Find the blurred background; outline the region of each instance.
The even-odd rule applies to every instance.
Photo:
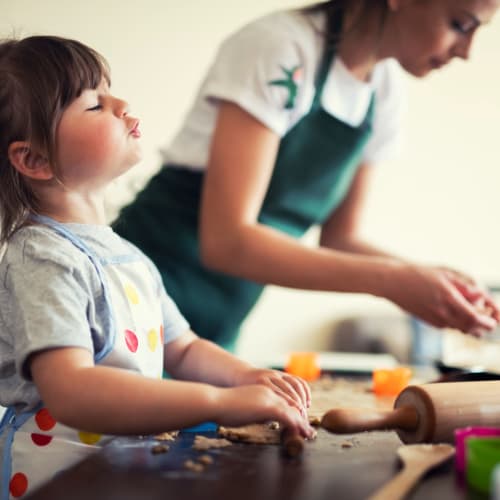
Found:
[[[478,33],[470,61],[458,61],[422,80],[407,78],[408,110],[405,120],[405,141],[398,156],[390,162],[379,166],[367,208],[363,231],[373,242],[393,252],[421,262],[449,265],[468,272],[489,285],[500,285],[500,238],[498,228],[500,177],[499,145],[500,73],[499,59],[500,35],[500,16]],[[144,0],[137,2],[108,0],[77,2],[70,0],[0,0],[0,37],[25,36],[33,34],[54,34],[79,39],[102,53],[111,64],[113,93],[129,101],[132,113],[141,118],[144,160],[110,189],[108,201],[110,220],[114,218],[120,206],[129,201],[160,166],[159,149],[167,144],[177,130],[220,43],[227,35],[255,17],[280,8],[301,6],[308,2],[284,0],[255,0],[248,2],[229,0]],[[388,342],[391,350],[403,358],[408,347],[409,321],[399,310],[386,301],[363,295],[314,293],[268,287],[260,303],[244,325],[237,352],[254,359],[264,351],[319,350],[339,348],[377,351]],[[314,228],[306,237],[306,244],[314,244],[318,232]]]

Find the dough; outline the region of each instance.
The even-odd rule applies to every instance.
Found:
[[[279,444],[281,431],[278,425],[277,429],[273,422],[272,424],[254,424],[238,427],[219,427],[218,434],[222,437],[231,441],[242,442],[257,444]]]
[[[184,463],[184,468],[185,468],[194,472],[203,472],[205,468],[203,464],[195,462],[192,460],[186,460]]]
[[[312,401],[311,407],[308,412],[310,423],[313,417],[317,417],[321,420],[322,416],[330,409],[339,407],[392,409],[395,398],[395,396],[377,396],[372,392],[372,380],[351,380],[340,378],[333,378],[325,376],[320,379],[311,383]]]
[[[157,455],[155,454],[167,453],[169,450],[169,446],[167,445],[161,444],[157,444],[151,448],[151,453]]]
[[[313,427],[319,427],[321,424],[321,418],[318,416],[308,416],[309,424]]]
[[[198,462],[204,465],[209,465],[213,463],[214,462],[213,458],[209,455],[207,455],[205,454],[198,457]]]
[[[192,448],[199,450],[206,450],[212,448],[220,448],[232,445],[232,443],[226,439],[209,438],[200,435],[196,435]]]
[[[174,431],[164,432],[154,436],[154,438],[160,441],[174,441],[177,436],[179,433],[178,429]]]

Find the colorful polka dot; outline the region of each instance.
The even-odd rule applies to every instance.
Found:
[[[96,444],[101,438],[101,434],[92,433],[88,432],[80,431],[78,434],[80,441],[85,444],[92,445]]]
[[[137,292],[135,288],[132,284],[128,283],[124,285],[124,289],[127,296],[129,300],[132,304],[137,305],[139,302],[139,297]]]
[[[137,351],[138,347],[138,339],[135,333],[130,330],[126,329],[128,330],[125,330],[125,338],[126,344],[129,350],[134,353]]]
[[[49,444],[52,440],[52,436],[41,434],[35,433],[31,433],[31,438],[34,444],[38,446],[45,446]]]
[[[46,408],[41,408],[43,409],[39,410],[35,416],[35,420],[40,430],[45,431],[51,430],[57,423],[55,419],[54,419]]]
[[[158,342],[158,337],[157,333],[155,329],[151,329],[148,333],[147,338],[148,336],[148,345],[151,351],[153,352],[156,350]]]
[[[13,497],[18,498],[22,496],[27,490],[28,486],[28,480],[26,476],[22,473],[17,473],[12,476],[9,486],[10,493]]]

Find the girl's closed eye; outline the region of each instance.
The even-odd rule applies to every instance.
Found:
[[[97,105],[87,108],[87,111],[96,111],[102,109],[102,105],[100,104],[95,104]]]
[[[472,31],[476,28],[476,24],[471,22],[465,23],[463,23],[457,20],[452,20],[451,25],[452,29],[461,34],[466,35]]]

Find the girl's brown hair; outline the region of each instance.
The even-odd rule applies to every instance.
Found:
[[[51,36],[33,36],[19,40],[10,39],[0,42],[0,243],[6,242],[19,227],[26,223],[30,213],[38,213],[39,201],[25,178],[10,164],[8,151],[9,145],[16,141],[27,141],[30,145],[30,149],[47,157],[50,164],[57,174],[56,149],[56,132],[63,112],[85,89],[96,89],[104,77],[109,82],[109,68],[105,59],[95,51],[78,41]]]

